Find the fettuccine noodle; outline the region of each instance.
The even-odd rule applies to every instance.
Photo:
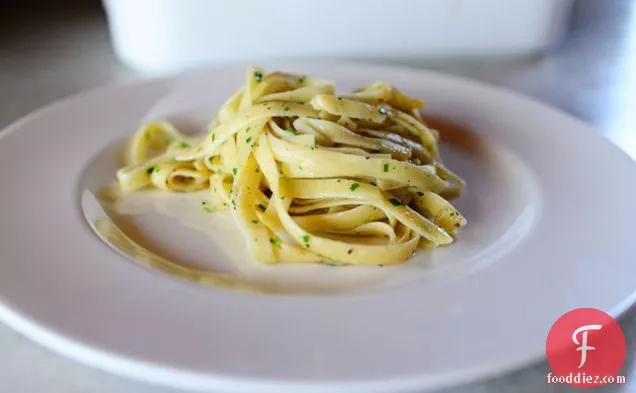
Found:
[[[436,247],[452,243],[458,231],[467,221],[448,201],[464,192],[464,181],[441,163],[438,147],[439,134],[422,120],[419,113],[423,103],[402,93],[385,82],[375,82],[344,96],[336,95],[332,81],[276,72],[265,74],[262,69],[248,69],[245,85],[228,99],[209,126],[208,134],[203,137],[184,135],[167,122],[155,121],[143,125],[132,138],[127,149],[127,165],[118,171],[117,178],[120,189],[126,191],[154,188],[169,192],[190,192],[209,189],[209,200],[202,203],[202,215],[221,209],[231,209],[254,259],[265,263],[294,262],[324,262],[336,265],[352,264],[377,265],[400,263],[409,259],[418,247]]]

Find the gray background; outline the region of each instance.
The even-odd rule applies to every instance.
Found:
[[[411,66],[426,67],[473,78],[513,89],[551,104],[594,125],[599,131],[636,158],[636,0],[576,0],[566,38],[542,54],[530,57],[510,59],[474,59],[410,62]],[[99,85],[137,80],[143,76],[119,63],[112,51],[104,15],[99,2],[87,0],[48,1],[24,0],[2,0],[0,4],[0,129],[35,109],[58,99]],[[114,392],[167,393],[175,390],[136,383],[90,369],[65,359],[27,340],[0,324],[0,393],[41,392],[57,393]],[[545,376],[550,370],[545,362],[536,366],[480,383],[449,390],[443,393],[486,392],[559,392],[580,391],[574,388],[547,385]],[[636,354],[636,309],[632,308],[618,320],[626,333],[628,348],[628,358],[622,371],[627,376],[628,386],[607,386],[594,390],[602,392],[636,392],[629,382],[633,377]],[[599,283],[597,290],[612,283]]]

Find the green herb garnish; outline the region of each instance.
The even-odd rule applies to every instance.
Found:
[[[249,144],[252,138],[251,136],[247,138],[246,139],[246,143]]]
[[[206,206],[204,206],[203,209],[204,212],[210,214],[208,213],[212,213],[212,211],[210,207]]]
[[[179,146],[180,148],[185,149],[190,148],[190,145],[189,144],[185,142],[181,142]]]
[[[247,127],[246,132],[246,133],[250,131],[251,127]]]
[[[233,168],[232,170],[233,176],[236,176],[237,174],[237,168]]]
[[[351,191],[355,191],[360,185],[359,183],[353,183],[352,185],[351,183],[350,189]]]
[[[388,172],[389,170],[389,164],[387,163],[386,162],[383,166],[383,168],[384,172]]]
[[[262,72],[258,71],[255,71],[254,74],[255,79],[257,82],[261,82],[261,81],[263,77],[263,76]]]
[[[286,106],[282,109],[285,111],[289,111],[291,108],[287,106]]]
[[[153,173],[156,169],[156,167],[152,166],[153,167],[149,167],[146,171],[148,175],[149,173],[149,175]]]
[[[258,206],[261,211],[264,212],[266,211],[266,207],[264,205],[260,204]]]
[[[216,141],[215,140],[215,135],[216,134],[212,133],[211,138],[212,142]]]
[[[305,243],[308,243],[310,239],[310,236],[308,235],[304,235],[302,238]]]
[[[390,198],[392,199],[389,199],[389,201],[392,205],[397,206],[402,205],[402,202],[399,200],[394,198]]]
[[[293,135],[297,135],[297,131],[290,127],[289,127],[285,129],[285,131]]]
[[[275,246],[280,248],[282,242],[280,238],[276,237],[277,238],[270,239],[270,242]]]
[[[303,84],[305,82],[306,78],[305,76],[302,76],[297,79],[297,84]]]
[[[380,107],[378,110],[379,113],[383,115],[386,115],[388,113],[386,109],[384,107]]]

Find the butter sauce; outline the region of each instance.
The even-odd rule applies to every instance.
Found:
[[[98,235],[109,245],[137,263],[171,276],[201,285],[254,293],[277,294],[303,294],[335,292],[357,289],[366,286],[360,282],[354,283],[349,282],[326,285],[302,285],[291,283],[272,283],[245,276],[266,269],[274,269],[278,267],[253,263],[248,266],[233,266],[239,273],[202,269],[188,266],[175,258],[162,256],[163,252],[154,252],[156,245],[146,239],[131,223],[135,216],[149,213],[175,218],[175,225],[190,228],[212,237],[222,235],[216,242],[229,249],[235,249],[243,239],[232,235],[232,231],[213,231],[214,226],[222,228],[233,228],[234,222],[229,211],[217,211],[225,207],[209,198],[210,193],[204,192],[177,194],[169,194],[151,191],[130,193],[122,192],[117,186],[100,189],[97,198],[89,191],[84,192],[82,203],[89,222]],[[208,210],[215,212],[208,215]],[[306,266],[310,269],[319,267]]]

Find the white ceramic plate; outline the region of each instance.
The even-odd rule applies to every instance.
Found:
[[[636,244],[632,238],[636,212],[636,166],[628,157],[586,125],[562,113],[512,93],[457,78],[422,71],[346,64],[266,65],[332,79],[346,90],[381,78],[428,102],[425,113],[466,125],[473,133],[441,127],[446,139],[442,157],[469,183],[465,194],[456,204],[470,222],[453,246],[417,254],[407,265],[388,268],[333,268],[326,266],[260,266],[250,261],[231,221],[213,215],[202,228],[182,200],[156,201],[130,220],[154,252],[189,264],[221,271],[255,285],[273,285],[289,293],[259,294],[224,288],[200,286],[141,266],[104,242],[91,228],[101,208],[90,197],[113,178],[118,144],[136,130],[141,120],[161,116],[191,129],[209,118],[228,95],[243,83],[244,69],[203,71],[134,85],[101,89],[63,102],[33,114],[4,131],[0,140],[0,319],[36,341],[76,360],[119,374],[161,384],[222,391],[385,392],[433,389],[497,374],[542,358],[548,329],[559,316],[576,307],[596,307],[616,315],[633,302]]]

